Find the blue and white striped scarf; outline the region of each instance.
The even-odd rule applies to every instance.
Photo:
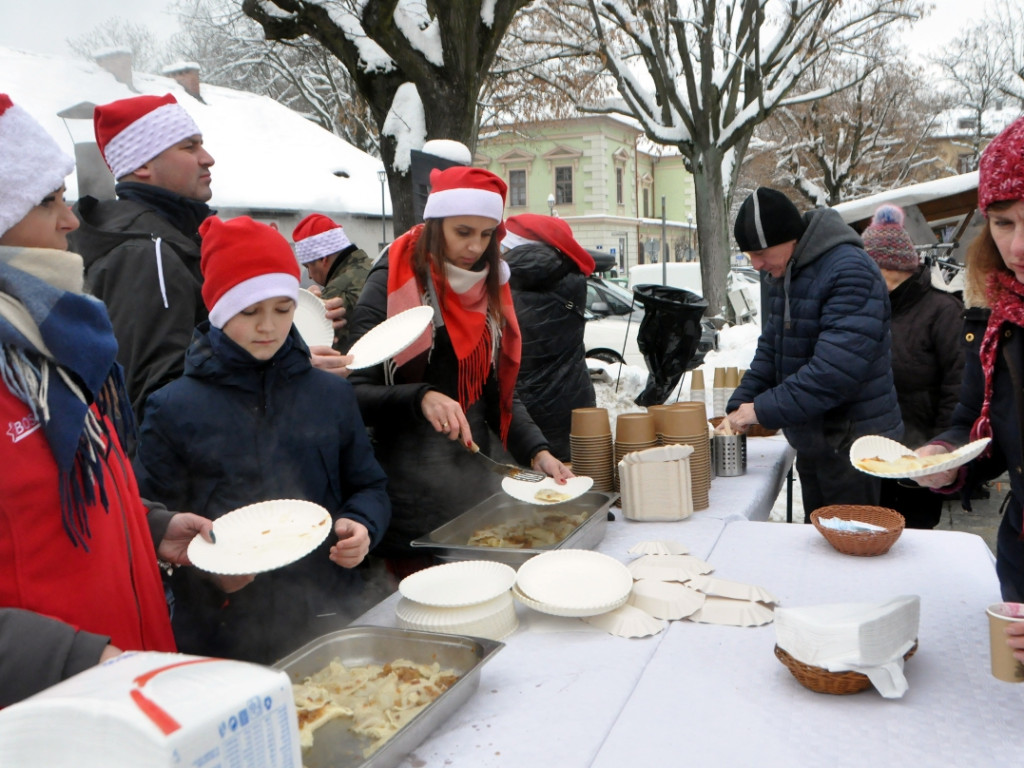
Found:
[[[29,407],[33,416],[41,425],[59,470],[62,522],[71,541],[87,550],[90,533],[87,509],[98,499],[105,509],[109,507],[101,469],[112,439],[103,423],[89,408],[94,401],[101,416],[109,416],[128,430],[134,429],[120,367],[116,362],[117,345],[106,310],[101,301],[83,293],[83,266],[81,256],[65,251],[0,246],[0,377],[11,392]]]

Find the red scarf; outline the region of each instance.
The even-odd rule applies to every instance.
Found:
[[[447,297],[441,304],[441,314],[458,361],[458,401],[464,412],[480,398],[494,360],[494,341],[488,319],[488,299],[486,289],[486,277],[461,294],[456,292],[444,277],[431,269],[434,286]],[[512,416],[513,396],[521,359],[521,336],[506,275],[500,288],[502,327],[499,331],[497,370],[499,388],[500,436],[506,447]],[[412,266],[415,247],[423,228],[423,224],[413,227],[389,246],[389,264],[387,310],[388,318],[409,308],[425,304],[424,287],[418,284]],[[432,347],[433,343],[433,328],[431,324],[412,345],[395,357],[395,364],[400,367]]]
[[[1000,270],[993,273],[988,277],[986,291],[992,309],[979,351],[980,362],[984,376],[984,399],[980,414],[971,430],[971,441],[992,436],[990,414],[993,391],[993,379],[1002,327],[1006,324],[1013,324],[1024,328],[1024,285],[1017,280],[1014,275]],[[990,446],[983,455],[987,455],[991,450]]]

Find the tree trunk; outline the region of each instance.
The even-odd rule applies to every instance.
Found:
[[[726,285],[731,251],[726,192],[722,171],[723,163],[723,152],[717,147],[697,148],[692,167],[693,178],[695,187],[696,221],[699,238],[699,255],[704,298],[708,301],[707,316],[727,318],[727,296]]]

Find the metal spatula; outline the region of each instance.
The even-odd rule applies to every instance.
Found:
[[[500,475],[527,482],[539,482],[547,477],[544,473],[524,468],[514,465],[498,462],[486,455],[474,441],[467,446],[470,451],[486,461],[490,471]]]

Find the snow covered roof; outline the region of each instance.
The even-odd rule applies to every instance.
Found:
[[[977,204],[978,171],[948,177],[895,189],[838,204],[834,208],[846,222],[852,225],[870,219],[879,205],[889,203],[905,208],[912,205],[917,205],[927,220],[931,221],[971,213]]]
[[[970,135],[974,133],[977,116],[974,110],[963,108],[955,108],[940,112],[931,133],[935,136],[953,137]],[[994,137],[1023,114],[1018,106],[1000,106],[986,110],[982,114],[982,136]]]
[[[191,96],[172,78],[135,72],[131,89],[97,64],[69,58],[32,53],[0,46],[0,89],[37,119],[70,156],[74,156],[73,144],[93,141],[92,119],[62,119],[58,113],[86,103],[82,112],[91,116],[91,106],[136,95],[172,93],[202,130],[205,144],[216,161],[213,171],[213,207],[265,210],[317,211],[381,217],[380,184],[377,174],[383,163],[269,98],[227,88],[202,84],[202,103]],[[69,201],[77,199],[77,182],[73,175],[67,181]],[[391,213],[390,195],[387,195],[386,212]]]

